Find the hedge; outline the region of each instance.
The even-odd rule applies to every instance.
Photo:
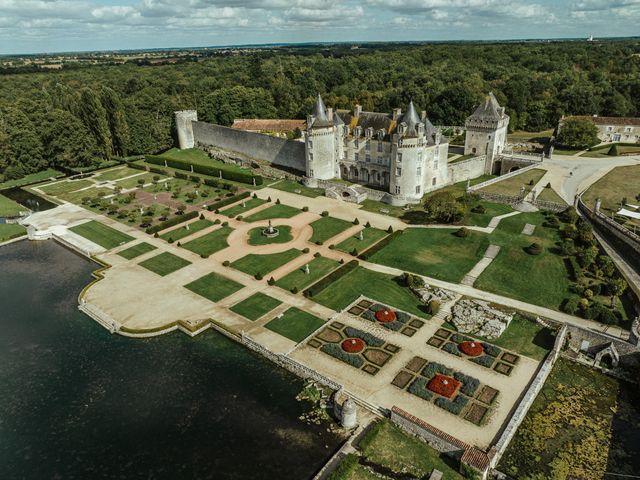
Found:
[[[246,191],[241,193],[227,198],[211,204],[207,206],[207,211],[214,211],[223,207],[234,203],[240,200],[250,197],[250,192]]]
[[[205,165],[193,164],[187,161],[167,158],[163,156],[153,155],[146,155],[146,162],[158,165],[164,165],[173,168],[190,171],[214,177],[220,177],[224,179],[253,185],[255,180],[255,185],[263,185],[263,177],[249,173],[232,171],[217,167]]]
[[[130,168],[135,169],[147,171],[147,167],[142,165],[137,164],[132,162],[127,162],[127,166]]]
[[[572,281],[578,281],[582,274],[582,269],[578,263],[575,256],[571,256],[567,258],[569,274]]]
[[[195,218],[199,215],[197,211],[192,211],[182,215],[174,217],[153,226],[149,227],[144,231],[149,234],[153,234],[160,231],[187,221],[191,219]]]
[[[403,232],[401,229],[392,233],[388,236],[384,238],[359,255],[358,259],[359,258],[363,260],[367,260],[376,253],[391,243],[395,239],[399,237]]]
[[[427,401],[431,401],[433,397],[433,393],[432,393],[426,388],[427,383],[427,379],[422,377],[418,377],[417,379],[412,382],[408,389],[409,392]]]
[[[346,327],[343,332],[350,337],[358,338],[364,341],[368,346],[375,347],[381,347],[385,342],[381,339],[367,332],[351,327]]]
[[[438,373],[447,376],[452,376],[454,372],[453,370],[443,365],[436,362],[431,362],[426,365],[420,374],[428,379],[430,379]]]
[[[482,366],[487,368],[491,368],[495,360],[495,358],[489,355],[483,355],[483,356],[472,358],[470,360],[475,363]]]
[[[467,397],[462,395],[458,395],[453,401],[440,397],[436,399],[435,404],[441,408],[450,412],[458,416],[463,409],[467,405],[468,401]]]
[[[490,356],[494,357],[498,357],[502,352],[502,350],[498,347],[488,343],[482,343],[484,350],[485,353]]]
[[[160,174],[167,176],[170,176],[170,173],[166,170],[161,168],[153,167],[149,167],[148,171],[153,173]]]
[[[351,260],[311,286],[304,291],[304,295],[307,297],[312,297],[320,293],[330,285],[339,279],[352,271],[359,266],[359,262],[356,260]]]
[[[352,354],[345,352],[339,344],[329,343],[322,346],[320,350],[344,362],[357,368],[361,368],[365,361],[360,356],[356,354]]]
[[[348,480],[352,475],[359,463],[359,458],[357,455],[349,453],[343,459],[335,470],[331,474],[327,480]]]
[[[449,342],[448,342],[441,348],[446,352],[457,356],[461,356],[461,354],[458,347],[455,343]]]
[[[459,381],[463,384],[460,390],[461,392],[470,397],[473,397],[480,385],[480,381],[477,379],[460,372],[456,372],[454,375],[454,378]]]

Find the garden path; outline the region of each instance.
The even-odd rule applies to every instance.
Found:
[[[498,254],[500,250],[500,246],[496,245],[489,245],[482,258],[465,276],[461,282],[462,285],[472,286],[477,279],[495,258]]]

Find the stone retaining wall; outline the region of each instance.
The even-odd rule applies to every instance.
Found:
[[[481,176],[485,173],[486,155],[482,155],[465,160],[448,164],[448,183],[456,183]]]
[[[495,454],[491,462],[491,468],[495,467],[524,419],[535,399],[541,390],[552,369],[560,354],[560,352],[564,344],[568,329],[566,325],[559,330],[553,348],[539,369],[535,377],[529,386],[508,423],[494,446],[495,450]]]
[[[507,173],[498,177],[480,183],[469,187],[467,191],[476,191],[493,184],[497,183],[501,181],[515,176],[532,169],[536,168],[540,162],[536,162],[513,172]]]
[[[568,205],[558,203],[549,201],[545,201],[537,199],[533,201],[533,205],[534,205],[540,209],[549,211],[557,213],[561,212],[567,209]]]

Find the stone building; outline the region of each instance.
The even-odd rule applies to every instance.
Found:
[[[493,93],[489,93],[471,116],[466,119],[465,124],[466,133],[464,155],[486,155],[485,173],[489,174],[494,173],[494,163],[500,154],[501,154],[506,142],[508,125],[510,117],[505,114],[505,109],[499,105]]]
[[[577,116],[563,117],[560,121],[558,127],[558,133],[564,121],[568,119],[585,119],[590,121],[596,126],[598,131],[597,135],[601,142],[606,143],[611,142],[634,143],[640,143],[640,118],[636,117],[602,117],[595,115],[593,116]]]

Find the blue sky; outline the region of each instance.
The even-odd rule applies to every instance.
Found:
[[[255,43],[332,41],[466,40],[537,38],[628,36],[640,34],[640,0],[342,0],[48,0],[0,0],[0,54],[62,51],[221,45]]]

